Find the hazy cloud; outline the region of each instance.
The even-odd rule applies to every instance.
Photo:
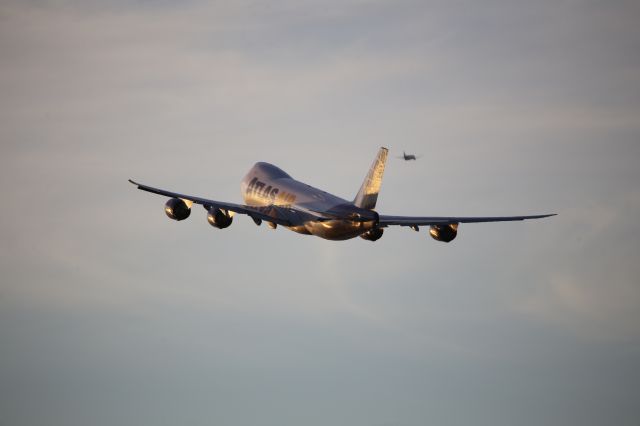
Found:
[[[639,247],[640,69],[637,2],[371,1],[130,2],[4,1],[0,7],[0,184],[5,212],[0,217],[0,397],[0,412],[12,425],[212,424],[398,425],[441,424],[637,424],[640,282]],[[459,239],[446,246],[430,240],[424,231],[390,230],[375,244],[360,240],[337,243],[259,227],[240,216],[223,232],[209,227],[200,208],[186,222],[172,223],[163,215],[161,198],[134,190],[126,178],[212,198],[240,201],[239,180],[255,160],[275,162],[297,178],[351,199],[380,145],[424,155],[416,164],[389,160],[378,208],[388,214],[507,214],[555,212],[561,215],[541,222],[461,226]]]

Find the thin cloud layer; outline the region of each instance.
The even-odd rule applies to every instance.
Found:
[[[0,411],[10,424],[90,425],[179,423],[235,425],[240,424],[532,424],[637,424],[639,313],[638,255],[640,97],[637,2],[391,2],[381,1],[299,2],[8,2],[0,5],[0,181],[5,209],[0,219],[0,342]],[[435,243],[423,232],[390,229],[376,245],[359,240],[335,243],[260,227],[239,216],[230,229],[219,231],[208,226],[203,209],[196,209],[188,221],[172,223],[163,215],[161,198],[134,190],[127,178],[203,196],[240,202],[239,179],[256,160],[277,163],[296,178],[352,199],[379,145],[424,155],[417,163],[389,161],[378,207],[387,214],[511,214],[556,212],[559,216],[540,222],[461,226],[459,239],[448,245]]]

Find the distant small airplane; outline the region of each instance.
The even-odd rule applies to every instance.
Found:
[[[422,156],[417,156],[413,154],[406,154],[403,150],[403,156],[396,158],[404,159],[405,161],[414,160],[418,160],[416,159],[421,157]]]
[[[375,241],[382,237],[384,229],[391,226],[408,227],[418,232],[420,226],[429,226],[428,234],[437,241],[450,242],[456,237],[459,223],[514,221],[545,218],[554,214],[499,217],[439,217],[391,216],[379,214],[374,210],[382,181],[388,150],[383,147],[379,151],[358,193],[353,201],[346,200],[296,180],[279,168],[269,163],[259,162],[252,167],[241,182],[241,189],[245,204],[238,204],[182,194],[152,187],[129,180],[138,189],[168,197],[164,210],[169,218],[179,221],[189,218],[193,204],[201,204],[207,212],[207,220],[214,227],[222,229],[231,225],[234,213],[248,215],[259,226],[264,220],[272,230],[280,225],[298,233],[317,236],[329,240],[347,240],[358,236],[366,240]]]

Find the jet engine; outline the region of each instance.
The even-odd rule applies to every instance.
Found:
[[[214,227],[219,228],[217,229],[222,229],[226,228],[230,226],[233,220],[233,216],[229,212],[213,207],[208,211],[207,218],[208,222]]]
[[[458,227],[458,223],[452,223],[454,224],[438,225],[431,225],[429,231],[430,236],[435,240],[448,243],[449,242],[456,238],[457,234]]]
[[[184,220],[190,216],[191,210],[190,208],[184,200],[177,198],[170,198],[165,204],[164,210],[167,216],[172,219],[178,221]]]
[[[381,238],[384,230],[381,228],[374,228],[360,235],[360,237],[366,240],[371,241],[375,241]]]

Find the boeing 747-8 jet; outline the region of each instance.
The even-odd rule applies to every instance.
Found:
[[[200,204],[206,209],[208,222],[213,226],[220,229],[230,227],[234,214],[247,214],[259,226],[264,220],[272,229],[280,225],[300,234],[314,235],[329,240],[347,240],[358,236],[366,240],[375,241],[382,237],[384,229],[393,226],[406,226],[418,231],[420,226],[429,226],[429,235],[437,241],[450,242],[457,236],[459,223],[515,221],[548,217],[555,214],[520,216],[486,217],[418,217],[382,215],[374,210],[381,185],[389,149],[382,147],[379,151],[354,201],[348,201],[298,181],[279,168],[269,163],[259,162],[252,167],[241,182],[241,189],[245,204],[236,204],[187,195],[147,186],[130,180],[139,189],[171,198],[165,203],[165,212],[169,218],[179,221],[188,218],[193,204]]]

